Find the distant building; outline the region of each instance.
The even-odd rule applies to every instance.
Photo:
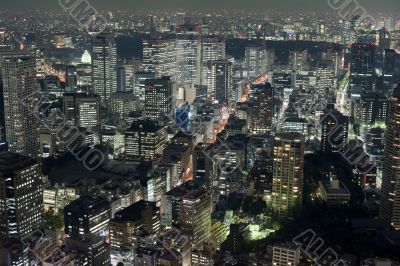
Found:
[[[266,50],[264,46],[249,46],[245,48],[245,67],[247,74],[247,78],[249,79],[258,77],[261,73],[265,72]]]
[[[217,61],[208,61],[208,68],[210,69],[211,77],[211,81],[208,93],[207,99],[212,102],[217,102],[227,104],[227,105],[232,104],[233,86],[233,79],[232,81],[233,76],[232,69],[233,65],[230,61],[224,60]]]
[[[264,134],[272,130],[272,125],[274,113],[274,91],[270,83],[262,84],[251,85],[251,90],[252,92],[250,96],[251,110],[251,116],[250,129],[251,133],[256,134]]]
[[[92,79],[93,87],[92,92],[95,94],[100,96],[102,102],[105,103],[109,100],[111,93],[117,91],[117,52],[116,41],[114,37],[110,35],[100,34],[93,38],[92,43],[92,53],[91,57],[92,61]]]
[[[146,118],[156,120],[163,118],[166,116],[172,117],[173,106],[172,91],[172,81],[170,77],[163,77],[159,79],[149,79],[145,81],[145,106],[144,110]]]
[[[372,89],[375,79],[375,66],[376,46],[373,44],[368,44],[354,43],[351,47],[350,73],[350,84],[353,86],[358,86],[364,89]]]
[[[77,70],[76,66],[74,66],[70,65],[66,67],[65,82],[66,91],[69,92],[76,92],[78,83],[77,76]]]

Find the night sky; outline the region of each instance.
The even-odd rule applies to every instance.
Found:
[[[237,9],[250,8],[265,9],[269,8],[284,11],[309,10],[316,11],[326,11],[330,9],[327,1],[337,2],[346,0],[144,0],[140,1],[134,0],[88,0],[91,4],[98,8],[104,9],[109,8],[132,10],[140,8],[150,8],[154,9],[169,8],[188,8],[199,9],[230,8]],[[58,0],[1,0],[0,9],[44,9],[48,9],[55,10],[59,9]],[[357,2],[371,12],[382,11],[390,11],[391,13],[400,11],[400,0],[352,0]],[[73,2],[78,0],[69,0]]]

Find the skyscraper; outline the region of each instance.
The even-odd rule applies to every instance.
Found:
[[[204,243],[210,239],[211,225],[211,197],[205,189],[193,189],[184,195],[180,207],[178,217],[178,221],[181,226],[182,232],[187,235],[190,236],[191,240],[192,247],[197,248],[201,248],[203,243]]]
[[[245,48],[245,63],[247,75],[247,78],[254,78],[258,76],[263,72],[265,71],[266,52],[265,47],[261,46],[250,46]]]
[[[201,78],[201,70],[202,62],[201,58],[202,53],[201,34],[201,27],[198,25],[185,25],[178,33],[176,39],[176,43],[175,50],[177,57],[177,86],[185,86],[186,84],[199,85]]]
[[[92,82],[93,87],[92,91],[101,97],[101,101],[104,103],[109,99],[111,94],[117,90],[117,55],[115,38],[113,36],[101,34],[93,38],[92,43]]]
[[[394,89],[390,102],[386,124],[387,126],[385,136],[382,185],[381,191],[380,218],[384,219],[392,224],[395,229],[400,229],[400,153],[400,148],[399,150],[400,142],[400,88],[399,86]]]
[[[218,61],[209,61],[209,67],[208,67],[211,71],[211,82],[208,94],[208,100],[212,102],[218,101],[219,103],[232,104],[233,85],[232,76],[233,78],[232,69],[232,63],[226,60],[220,60]]]
[[[65,78],[66,84],[65,84],[67,93],[68,92],[75,92],[77,89],[77,83],[78,85],[77,78],[77,68],[74,66],[70,65],[66,67],[66,71]]]
[[[325,114],[321,116],[321,150],[328,153],[333,152],[338,152],[344,149],[348,141],[348,137],[349,117],[343,115],[337,110],[330,109],[326,110]]]
[[[63,97],[63,109],[66,121],[75,126],[89,128],[94,127],[100,124],[100,100],[97,95],[82,93],[66,93]]]
[[[156,79],[147,79],[145,82],[145,117],[150,119],[157,120],[166,116],[170,116],[172,111],[172,81],[170,77],[163,77]]]
[[[280,218],[285,218],[292,219],[301,209],[302,203],[303,185],[304,149],[304,137],[298,133],[280,133],[275,136],[274,143],[274,149],[273,153],[274,157],[273,172],[272,199],[272,205],[275,215]]]
[[[251,85],[251,93],[250,97],[251,109],[252,115],[251,113],[250,129],[253,134],[263,134],[268,132],[272,130],[272,125],[274,113],[274,91],[270,83],[266,83],[264,84],[259,84]]]
[[[177,59],[177,55],[175,51],[175,39],[169,38],[152,38],[154,39],[144,40],[143,43],[143,63],[142,68],[147,72],[154,72],[157,77],[161,77],[164,75],[170,76],[174,78],[176,73]]]
[[[118,66],[117,69],[117,91],[122,92],[124,92],[126,89],[126,68],[123,66]]]
[[[350,84],[353,86],[359,86],[365,89],[372,89],[373,87],[375,75],[375,63],[376,49],[375,45],[369,44],[364,44],[356,43],[351,46],[350,76]]]
[[[160,126],[156,121],[148,120],[138,121],[133,122],[130,128],[126,130],[125,135],[125,152],[127,157],[130,158],[136,159],[140,158],[145,159],[152,160],[157,157],[161,157],[164,151],[166,144],[167,136],[166,127]]]
[[[36,65],[36,61],[34,57],[25,55],[11,55],[2,57],[2,76],[3,88],[6,140],[8,143],[10,151],[37,158],[39,151],[39,122],[35,115],[34,106],[30,106],[34,101],[33,96],[36,89],[36,74],[35,69]]]
[[[8,152],[2,152],[0,155],[0,192],[0,218],[0,238],[5,237],[11,237],[22,238],[39,229],[42,221],[43,197],[42,181],[38,164],[35,160],[25,156]]]

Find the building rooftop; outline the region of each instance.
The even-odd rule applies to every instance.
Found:
[[[116,213],[113,220],[121,222],[126,221],[137,221],[141,219],[142,219],[142,210],[143,210],[147,208],[152,208],[153,210],[157,208],[155,202],[151,202],[143,200],[141,200],[131,205]]]
[[[36,161],[30,157],[21,155],[16,153],[12,153],[7,151],[2,151],[4,152],[0,152],[0,175],[4,175],[7,173],[13,173],[14,171],[23,169],[32,165],[36,163]]]

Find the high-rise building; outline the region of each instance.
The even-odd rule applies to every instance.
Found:
[[[250,131],[254,134],[263,134],[268,132],[272,130],[272,126],[274,113],[274,91],[270,83],[263,84],[259,84],[251,85],[251,93],[250,97],[251,109],[251,116]]]
[[[154,158],[162,156],[166,145],[167,138],[167,134],[166,127],[159,125],[156,121],[146,120],[141,121],[137,121],[133,122],[130,128],[126,130],[125,135],[125,153],[128,158],[141,158],[151,160],[155,159]]]
[[[69,236],[74,238],[78,238],[88,233],[96,234],[102,236],[106,235],[108,231],[109,222],[111,218],[111,206],[109,201],[104,197],[92,196],[83,196],[69,203],[64,209],[64,217],[65,233]]]
[[[376,49],[375,45],[369,44],[364,44],[356,43],[351,46],[350,74],[350,84],[353,86],[358,86],[364,89],[372,89],[373,87],[375,76],[375,63]]]
[[[177,57],[177,86],[184,86],[188,84],[196,85],[200,85],[201,77],[202,57],[202,53],[201,28],[197,25],[185,25],[178,33],[176,39],[176,43],[175,50]]]
[[[127,82],[126,79],[126,68],[123,66],[118,66],[117,69],[117,91],[120,92],[124,92],[126,89]]]
[[[70,124],[75,126],[89,128],[94,127],[100,124],[100,99],[97,95],[82,93],[65,93],[63,97],[63,109],[65,117],[66,122],[70,123]]]
[[[167,116],[171,117],[173,109],[172,105],[173,101],[172,96],[172,81],[170,77],[164,77],[156,79],[147,79],[145,82],[145,106],[144,110],[145,112],[145,117],[149,119],[156,120],[163,118]]]
[[[224,60],[217,61],[209,61],[209,65],[208,68],[210,69],[211,77],[211,83],[209,88],[208,97],[207,97],[209,101],[214,102],[218,101],[219,103],[223,103],[228,105],[232,103],[233,85],[232,76],[233,78],[232,67],[232,63],[228,61]]]
[[[36,90],[36,71],[35,73],[36,62],[35,58],[31,56],[21,55],[9,55],[2,58],[2,74],[4,109],[6,135],[6,139],[10,151],[37,158],[40,149],[39,140],[39,122],[35,115],[35,106],[31,106],[34,102],[33,96]]]
[[[154,234],[158,233],[160,226],[160,211],[155,202],[150,202],[141,200],[116,213],[114,217],[110,222],[110,241],[111,247],[115,250],[119,250],[131,247],[134,242],[135,234],[136,233],[142,230],[144,230],[149,233]]]
[[[67,92],[75,92],[77,89],[77,83],[78,85],[77,76],[77,69],[75,66],[71,65],[70,65],[66,67],[65,81],[66,81],[65,87]]]
[[[329,153],[334,152],[338,152],[344,149],[348,141],[348,137],[349,117],[342,115],[339,111],[330,109],[326,111],[324,115],[321,116],[321,151]]]
[[[274,159],[273,170],[272,201],[272,206],[276,216],[282,219],[292,219],[300,211],[302,206],[303,185],[304,149],[304,136],[298,133],[280,133],[275,136],[274,142],[273,161]]]
[[[177,59],[177,55],[175,51],[175,39],[169,38],[155,38],[143,41],[143,63],[142,68],[147,72],[151,72],[155,73],[156,77],[169,76],[174,78],[176,73]]]
[[[400,55],[396,50],[392,49],[386,49],[384,53],[384,57],[383,74],[384,83],[388,89],[391,89],[393,85],[396,85],[400,80]]]
[[[181,227],[183,233],[190,236],[192,247],[197,248],[201,248],[203,243],[204,243],[210,239],[211,225],[211,197],[209,193],[204,189],[195,189],[190,191],[184,195],[180,207],[178,217],[178,221]]]
[[[93,87],[92,92],[100,96],[103,103],[105,103],[113,92],[117,91],[117,57],[116,42],[114,37],[109,35],[105,35],[101,34],[92,39],[92,71]]]
[[[25,156],[8,152],[2,152],[0,155],[0,192],[0,222],[0,238],[9,237],[23,238],[39,228],[42,222],[43,196],[42,181],[38,164],[35,160]]]
[[[368,124],[373,124],[376,122],[382,122],[386,121],[387,112],[388,108],[388,100],[385,96],[380,93],[376,92],[365,92],[361,94],[360,105],[361,103],[361,111],[360,122]]]
[[[400,229],[400,155],[400,151],[399,147],[400,143],[400,88],[399,86],[394,89],[390,102],[386,124],[385,143],[383,163],[383,171],[381,193],[380,214],[380,218],[384,219],[392,224],[395,229]]]
[[[225,60],[225,40],[219,37],[215,36],[202,36],[202,44],[201,61],[202,65],[201,72],[201,80],[200,84],[209,88],[211,87],[211,79],[212,81],[211,69],[209,66],[209,61]]]
[[[306,50],[301,50],[297,51],[290,51],[289,54],[289,66],[292,70],[297,71],[303,71],[308,59],[308,51]]]
[[[156,76],[155,72],[141,71],[136,71],[134,74],[135,77],[134,78],[133,92],[135,96],[139,98],[141,100],[145,100],[145,83],[147,79],[154,79],[157,77]]]
[[[265,71],[266,50],[264,46],[250,46],[245,48],[245,67],[247,74],[247,78],[249,79],[257,77],[262,73]]]
[[[316,72],[317,80],[317,87],[320,89],[331,89],[336,88],[337,83],[336,85],[335,67],[334,62],[330,60],[322,60],[324,61],[319,61],[317,64],[317,74]]]

